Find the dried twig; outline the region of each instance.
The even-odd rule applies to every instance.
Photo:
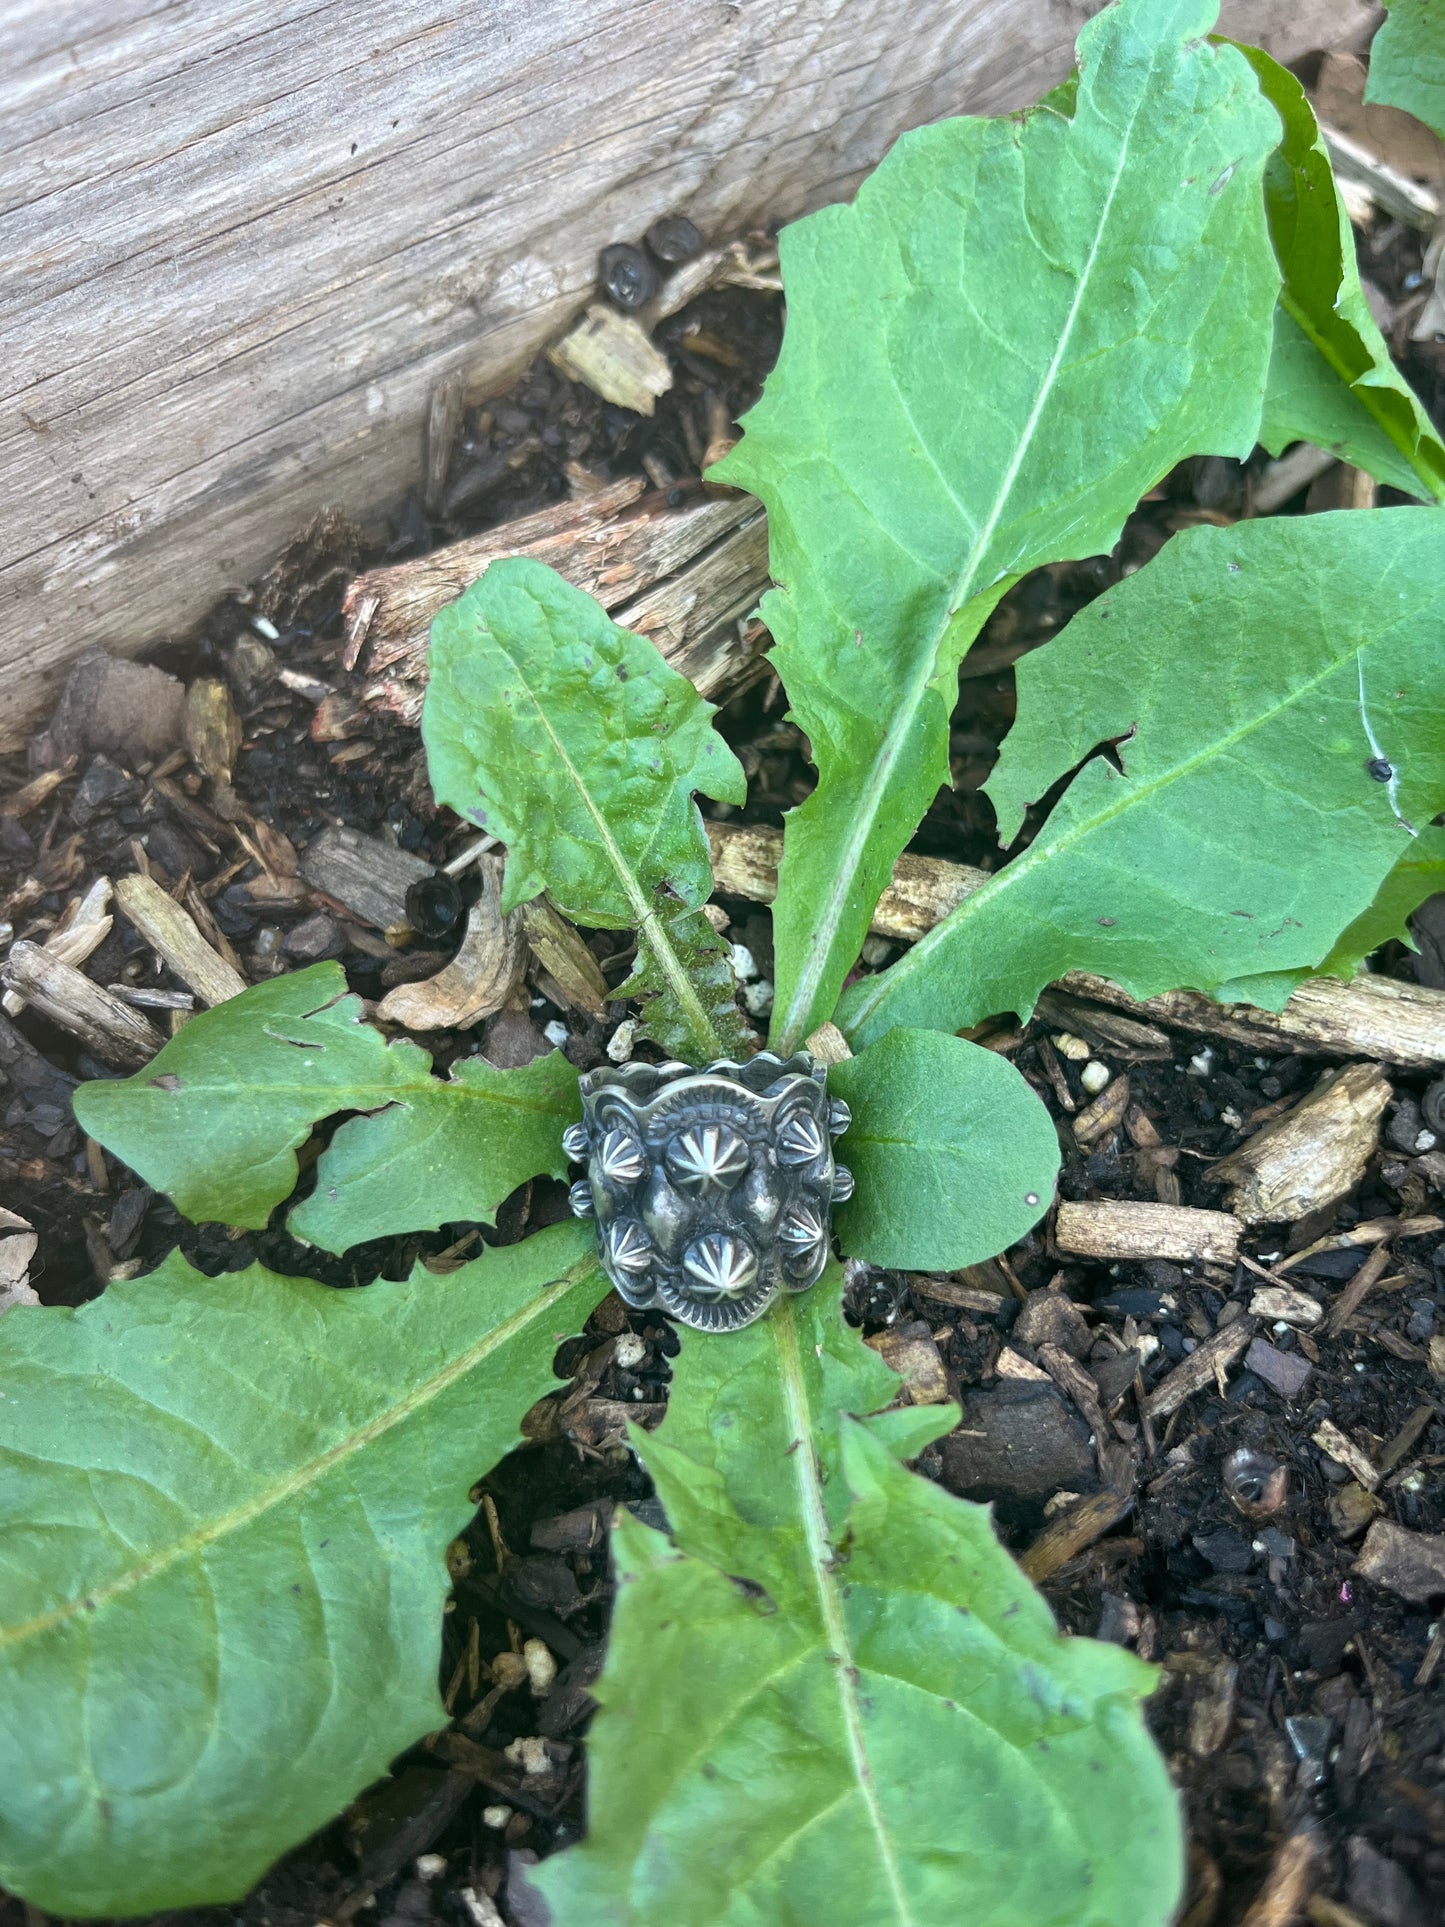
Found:
[[[768,584],[766,526],[761,508],[748,497],[731,494],[672,511],[660,495],[642,503],[644,483],[632,478],[403,563],[359,575],[347,590],[345,666],[365,676],[364,701],[413,725],[419,720],[426,679],[425,659],[431,619],[499,557],[521,555],[546,564],[598,599],[616,620],[652,638],[669,662],[711,698],[731,693],[747,681],[766,636],[757,625],[742,626]]]
[[[246,990],[246,980],[207,943],[194,919],[150,878],[139,873],[120,879],[116,886],[116,899],[124,915],[161,961],[209,1007],[222,1003]]]
[[[1248,1223],[1294,1222],[1341,1198],[1357,1185],[1378,1142],[1380,1119],[1393,1091],[1377,1064],[1348,1065],[1315,1088],[1303,1101],[1265,1126],[1212,1169],[1211,1180],[1232,1186],[1231,1209]]]
[[[1257,1320],[1244,1315],[1205,1340],[1153,1389],[1141,1409],[1151,1421],[1171,1414],[1191,1396],[1207,1384],[1218,1382],[1227,1366],[1235,1362],[1247,1349],[1257,1329]]]
[[[101,1060],[119,1069],[136,1069],[161,1049],[163,1039],[142,1015],[91,981],[80,970],[47,953],[41,945],[23,941],[14,945],[0,968],[0,979],[44,1016],[77,1038]]]
[[[1152,1203],[1108,1200],[1095,1202],[1062,1202],[1058,1209],[1053,1237],[1060,1248],[1076,1255],[1115,1260],[1155,1258],[1232,1265],[1238,1256],[1240,1221],[1228,1213]]]

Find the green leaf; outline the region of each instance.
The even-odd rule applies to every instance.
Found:
[[[685,1339],[663,1428],[635,1442],[655,1480],[677,1546],[626,1517],[614,1537],[620,1588],[590,1747],[589,1839],[534,1871],[558,1927],[791,1927],[825,1918],[835,1927],[998,1927],[1087,1921],[1091,1927],[1163,1927],[1181,1891],[1178,1805],[1136,1703],[1151,1688],[1152,1672],[1119,1648],[1059,1636],[1047,1608],[996,1543],[987,1513],[906,1472],[895,1457],[952,1421],[951,1407],[915,1414],[907,1442],[846,1414],[874,1410],[896,1393],[896,1381],[841,1323],[837,1272],[724,1344]]]
[[[1279,1011],[1300,983],[1322,975],[1349,983],[1366,959],[1383,944],[1395,938],[1414,948],[1408,918],[1429,898],[1445,890],[1445,828],[1430,826],[1421,831],[1389,872],[1370,906],[1348,926],[1317,969],[1242,978],[1219,987],[1220,1002],[1249,1002],[1261,1008]]]
[[[953,1030],[1002,1009],[1028,1014],[1041,987],[1074,967],[1098,972],[1140,997],[1183,986],[1210,992],[1239,976],[1316,966],[1371,900],[1411,838],[1445,803],[1445,713],[1438,698],[1445,613],[1445,521],[1433,507],[1260,520],[1177,535],[1151,563],[1078,614],[1059,637],[1018,665],[1019,716],[988,785],[1005,841],[1017,832],[1026,806],[1082,760],[1082,767],[1030,845],[885,973],[852,986],[837,1019],[857,1047],[900,1024]],[[1396,775],[1377,782],[1367,766],[1386,757]],[[1118,741],[1122,772],[1095,748]]]
[[[1420,402],[1396,368],[1367,303],[1357,270],[1353,235],[1310,104],[1298,80],[1259,49],[1242,48],[1284,125],[1284,139],[1266,166],[1265,186],[1270,232],[1283,276],[1260,440],[1273,453],[1302,438],[1330,450],[1408,495],[1445,501],[1445,450]]]
[[[899,1028],[829,1072],[829,1092],[846,1099],[854,1115],[843,1149],[857,1185],[852,1201],[835,1213],[841,1245],[849,1254],[883,1266],[931,1271],[947,1271],[991,1257],[1019,1240],[1049,1207],[1060,1159],[1056,1130],[1045,1107],[1013,1065],[997,1053],[944,1033]]]
[[[254,1268],[206,1280],[175,1255],[150,1277],[114,1286],[82,1309],[16,1310],[0,1326],[0,1881],[35,1904],[61,1915],[113,1915],[231,1900],[445,1717],[436,1684],[448,1543],[470,1518],[469,1488],[517,1439],[521,1414],[554,1383],[549,1366],[559,1338],[578,1329],[604,1289],[586,1228],[566,1224],[440,1278],[419,1270],[407,1281],[342,1292]]]
[[[774,925],[779,959],[772,1043],[787,1050],[829,1014],[896,857],[948,775],[948,729],[959,661],[1008,582],[1042,563],[1109,550],[1138,500],[1169,467],[1196,451],[1245,455],[1256,441],[1278,277],[1265,226],[1260,177],[1279,125],[1238,51],[1205,44],[1213,0],[1120,0],[1083,28],[1075,111],[1060,94],[1026,117],[952,120],[905,135],[848,206],[829,207],[784,231],[780,246],[789,311],[782,354],[737,448],[714,473],[767,503],[775,591],[763,600],[777,667],[820,772],[816,793],[789,818]]]
[[[437,1228],[452,1222],[494,1222],[498,1206],[519,1185],[537,1174],[566,1179],[569,1167],[560,1134],[581,1114],[577,1072],[558,1050],[521,1068],[498,1070],[480,1058],[456,1061],[446,1082],[425,1076],[381,1112],[344,1122],[319,1162],[315,1191],[289,1213],[288,1228],[295,1235],[331,1252],[393,1233]]]
[[[325,963],[264,983],[192,1019],[150,1064],[130,1078],[86,1084],[75,1093],[75,1114],[85,1130],[172,1199],[186,1216],[259,1229],[297,1183],[296,1151],[319,1120],[341,1111],[378,1112],[343,1124],[319,1162],[316,1193],[292,1213],[292,1229],[327,1250],[340,1251],[364,1239],[459,1221],[491,1222],[501,1201],[529,1176],[567,1174],[559,1133],[580,1113],[575,1070],[556,1052],[518,1071],[499,1071],[475,1059],[459,1062],[446,1082],[431,1077],[428,1054],[407,1039],[388,1044],[362,1020],[361,999],[347,995],[340,965]]]
[[[1445,140],[1445,9],[1439,0],[1385,0],[1389,15],[1371,42],[1368,80],[1364,97],[1367,102],[1391,106],[1407,111]]]
[[[503,910],[548,892],[561,913],[588,928],[637,928],[640,937],[638,970],[620,994],[642,996],[650,1035],[691,1062],[745,1048],[748,1033],[736,1008],[725,948],[699,911],[712,889],[708,845],[692,791],[737,804],[745,800],[747,779],[710,720],[715,711],[648,641],[614,625],[595,601],[537,562],[509,558],[492,564],[481,579],[434,619],[422,727],[436,798],[508,844]]]

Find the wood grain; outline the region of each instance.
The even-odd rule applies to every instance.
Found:
[[[847,193],[902,129],[962,109],[1000,112],[1028,101],[1065,71],[1087,0],[773,0],[49,0],[10,0],[0,17],[0,635],[0,747],[18,743],[83,645],[133,650],[188,630],[220,592],[258,570],[323,503],[374,514],[418,477],[427,400],[439,379],[460,373],[474,393],[499,387],[586,302],[598,247],[683,209],[714,237],[785,219]],[[1287,35],[1312,7],[1304,0],[1240,0],[1251,31]],[[1322,29],[1335,44],[1347,38],[1349,0]]]

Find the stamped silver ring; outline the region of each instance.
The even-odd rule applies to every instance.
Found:
[[[826,1096],[826,1068],[802,1052],[785,1060],[765,1051],[743,1064],[721,1059],[698,1071],[680,1062],[634,1063],[591,1071],[580,1079],[584,1118],[562,1136],[569,1159],[586,1165],[586,1175],[570,1187],[574,1214],[595,1219],[600,1261],[615,1289],[633,1307],[661,1309],[682,1324],[706,1331],[738,1330],[763,1314],[780,1290],[802,1291],[817,1281],[828,1259],[831,1205],[852,1195],[852,1175],[834,1160],[832,1140],[849,1126],[848,1106]]]

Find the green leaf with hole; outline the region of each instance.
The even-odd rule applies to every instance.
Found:
[[[555,1384],[550,1364],[560,1338],[578,1329],[605,1289],[586,1228],[566,1224],[454,1272],[343,1292],[254,1268],[207,1280],[174,1256],[147,1278],[115,1285],[82,1309],[16,1309],[0,1323],[0,1882],[53,1913],[89,1917],[234,1900],[286,1849],[332,1817],[400,1752],[446,1720],[437,1686],[448,1543],[471,1517],[470,1487],[517,1439],[521,1414]]]
[[[1275,455],[1291,442],[1304,439],[1331,451],[1406,494],[1445,501],[1445,449],[1418,399],[1396,367],[1367,303],[1356,264],[1353,235],[1309,101],[1295,77],[1258,49],[1244,48],[1264,92],[1284,122],[1284,137],[1264,173],[1270,232],[1283,276],[1260,440]]]
[[[675,1543],[625,1517],[613,1540],[620,1586],[590,1750],[589,1839],[532,1872],[560,1927],[792,1927],[826,1917],[833,1927],[999,1927],[1087,1921],[1091,1927],[1164,1927],[1182,1890],[1179,1804],[1138,1710],[1153,1673],[1121,1648],[1060,1636],[1047,1608],[996,1542],[986,1508],[958,1501],[898,1463],[952,1421],[951,1406],[867,1418],[894,1397],[898,1382],[841,1322],[837,1272],[723,1344],[686,1335],[664,1426],[634,1440],[655,1482]]]
[[[344,1122],[319,1161],[315,1194],[292,1212],[292,1230],[328,1250],[340,1251],[367,1238],[461,1221],[491,1222],[503,1198],[534,1174],[567,1175],[559,1134],[580,1113],[576,1071],[556,1052],[522,1069],[499,1071],[479,1060],[460,1060],[446,1081],[432,1077],[428,1054],[407,1039],[389,1044],[363,1020],[361,1000],[347,994],[341,965],[328,962],[270,981],[193,1018],[148,1066],[130,1078],[84,1084],[75,1094],[75,1112],[83,1128],[193,1218],[259,1229],[297,1183],[297,1151],[318,1121],[345,1110],[373,1114]]]
[[[693,792],[737,804],[746,798],[744,771],[709,721],[715,710],[665,661],[652,643],[615,625],[595,601],[538,563],[510,558],[499,562],[434,621],[422,729],[435,796],[508,844],[503,910],[548,892],[561,913],[587,928],[635,928],[639,934],[639,966],[620,993],[642,998],[650,1035],[690,1062],[745,1048],[747,1032],[735,1004],[726,950],[700,911],[712,888],[708,846]]]
[[[1012,1064],[1001,1055],[945,1033],[899,1028],[829,1072],[829,1091],[847,1101],[854,1119],[840,1149],[856,1181],[853,1199],[835,1213],[842,1248],[851,1255],[885,1267],[944,1272],[991,1257],[1019,1240],[1049,1207],[1060,1158],[1056,1130],[1044,1105]]]
[[[1445,9],[1440,0],[1385,0],[1389,14],[1371,43],[1365,101],[1403,109],[1445,139]]]
[[[1279,277],[1266,231],[1260,176],[1280,126],[1240,53],[1204,42],[1216,10],[1211,0],[1121,0],[1082,29],[1077,94],[1058,93],[1027,116],[952,120],[905,135],[848,206],[828,207],[783,232],[780,254],[789,312],[781,357],[735,451],[713,473],[762,497],[768,508],[774,590],[762,603],[778,669],[820,772],[815,794],[789,818],[774,922],[778,956],[773,1045],[789,1049],[830,1013],[895,860],[949,772],[947,737],[958,663],[1008,582],[1043,563],[1109,550],[1138,499],[1175,463],[1196,452],[1247,454],[1256,440]]]
[[[1198,528],[1175,536],[1152,562],[1082,611],[1056,639],[1018,664],[1018,718],[988,785],[1005,841],[1018,834],[1025,807],[1082,764],[1029,846],[883,974],[855,984],[843,998],[838,1020],[857,1047],[901,1024],[955,1030],[997,1011],[1030,1012],[1039,989],[1074,967],[1100,973],[1140,997],[1183,986],[1211,992],[1239,977],[1318,966],[1344,930],[1365,911],[1412,838],[1445,804],[1445,713],[1438,698],[1445,627],[1445,518],[1431,507],[1249,521],[1228,529]]]

